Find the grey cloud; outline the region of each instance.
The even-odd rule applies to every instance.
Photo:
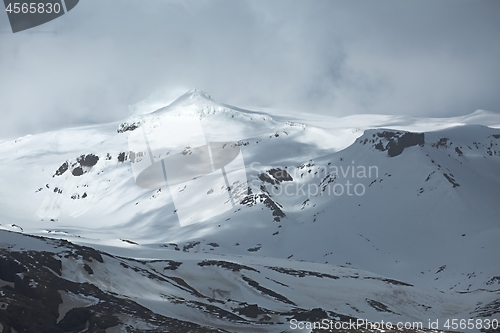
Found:
[[[219,101],[240,106],[260,106],[339,115],[358,113],[387,113],[439,116],[470,113],[479,108],[500,112],[499,88],[500,84],[500,42],[498,38],[500,5],[497,1],[389,1],[379,2],[357,1],[342,2],[326,1],[191,1],[129,0],[117,1],[85,0],[69,13],[45,25],[17,34],[10,34],[4,19],[0,25],[0,109],[8,125],[1,136],[16,136],[70,126],[120,120],[128,115],[128,106],[143,99],[160,86],[177,91],[195,86],[207,91]]]

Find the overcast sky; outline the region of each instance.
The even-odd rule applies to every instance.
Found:
[[[429,116],[464,115],[481,108],[500,113],[500,1],[357,1],[195,0],[191,1],[143,0],[82,0],[71,12],[51,22],[23,32],[12,34],[5,12],[0,13],[0,110],[2,117],[2,138],[20,136],[64,127],[120,120],[128,116],[128,106],[144,99],[157,88],[166,87],[175,95],[194,86],[211,94],[217,101],[238,106],[270,107],[339,116],[358,113],[403,114]]]

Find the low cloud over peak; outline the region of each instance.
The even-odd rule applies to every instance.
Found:
[[[437,116],[464,115],[479,109],[500,112],[500,78],[499,3],[495,1],[472,3],[468,1],[351,2],[309,1],[142,1],[107,2],[87,0],[66,15],[39,27],[15,34],[10,33],[6,18],[0,22],[0,109],[7,124],[2,137],[17,136],[69,126],[118,120],[128,116],[128,106],[144,99],[161,86],[174,97],[193,86],[206,90],[220,101],[234,105],[278,108],[306,112],[339,115],[362,113],[380,113]]]

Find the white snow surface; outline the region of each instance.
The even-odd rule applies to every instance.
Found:
[[[180,260],[185,263],[175,274],[193,277],[191,283],[208,295],[213,288],[228,289],[249,303],[263,302],[260,296],[240,287],[231,274],[221,277],[219,273],[189,263],[194,260],[223,258],[258,267],[260,274],[297,288],[291,294],[285,287],[273,286],[305,308],[326,307],[345,314],[356,315],[355,306],[370,320],[380,319],[365,302],[368,294],[398,307],[399,319],[469,318],[476,307],[498,299],[500,268],[498,264],[500,241],[500,114],[479,110],[467,116],[448,118],[422,118],[382,115],[359,115],[340,118],[269,110],[246,110],[218,103],[199,90],[191,90],[169,105],[143,103],[132,109],[133,114],[122,122],[54,131],[0,143],[0,228],[21,233],[65,239],[127,258]],[[169,120],[181,116],[196,117],[202,124],[207,140],[213,142],[233,142],[240,145],[253,194],[266,193],[285,215],[276,223],[271,210],[261,201],[252,206],[238,205],[224,213],[185,227],[179,225],[170,191],[180,191],[183,187],[148,190],[135,185],[128,153],[127,139],[130,132],[116,133],[121,123],[139,124],[159,118]],[[116,272],[120,269],[117,261],[108,267],[119,280],[101,282],[111,291],[136,298],[143,305],[161,314],[163,295],[170,292],[163,286],[148,286]],[[376,276],[399,280],[416,286],[405,294],[380,285],[376,280],[355,281],[351,279],[330,280],[307,277],[298,285],[297,280],[266,268],[266,265],[321,271],[340,276]],[[377,142],[388,143],[377,134],[388,130],[425,133],[425,144],[406,147],[400,155],[392,157],[375,147]],[[257,177],[273,168],[287,170],[294,180],[273,185]],[[99,156],[97,163],[79,176],[72,175],[71,168],[82,154]],[[332,186],[348,182],[364,190],[362,195],[335,195]],[[209,193],[201,188],[193,199],[193,213]],[[55,173],[66,161],[71,169],[60,175]],[[432,304],[432,310],[424,311],[417,304]],[[170,316],[186,318],[186,313],[163,313]],[[118,161],[119,153],[125,153],[125,162]],[[16,242],[2,238],[2,244]],[[37,247],[36,242],[26,247]]]

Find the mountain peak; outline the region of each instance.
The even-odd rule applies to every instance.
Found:
[[[140,115],[149,114],[164,108],[172,108],[172,106],[187,105],[206,101],[204,102],[214,103],[214,102],[210,95],[205,92],[194,87],[182,94],[183,90],[167,88],[160,88],[156,90],[144,100],[129,106],[129,115],[140,116]]]
[[[174,101],[160,109],[156,111],[169,111],[179,107],[183,107],[195,104],[203,104],[218,105],[207,92],[200,90],[196,88],[192,88],[174,100]]]
[[[182,94],[181,98],[183,97],[188,98],[194,100],[198,100],[205,99],[212,100],[212,98],[207,92],[200,90],[195,87],[194,87],[188,91],[183,95]]]

